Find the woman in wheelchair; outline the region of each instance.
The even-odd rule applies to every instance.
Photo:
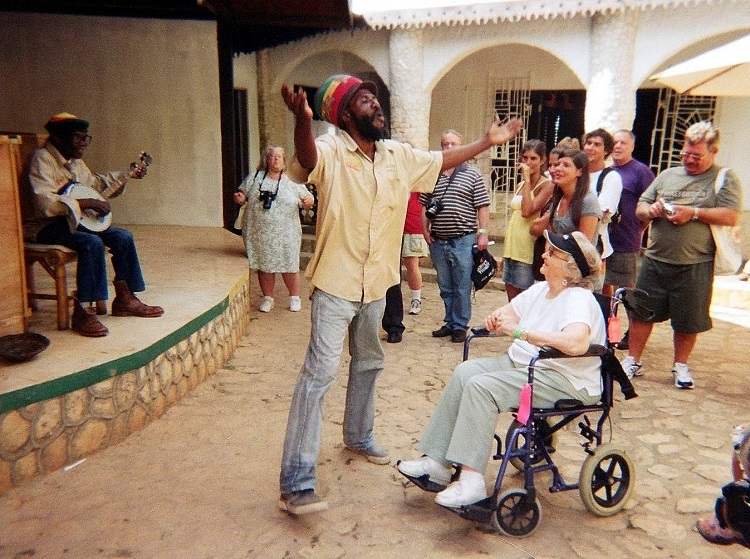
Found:
[[[561,235],[545,231],[547,246],[541,269],[546,281],[537,283],[488,316],[485,322],[486,330],[514,337],[505,355],[464,361],[456,368],[418,446],[424,454],[420,459],[398,462],[397,469],[409,478],[422,478],[445,488],[436,495],[435,501],[444,507],[455,508],[474,503],[487,497],[484,474],[491,452],[498,413],[518,407],[520,391],[527,382],[527,368],[531,358],[537,355],[540,347],[550,346],[570,355],[584,355],[591,344],[605,344],[605,325],[600,308],[591,291],[593,283],[600,272],[600,259],[596,249],[583,233],[576,231],[570,234]],[[535,364],[534,408],[551,408],[559,399],[576,399],[586,405],[595,405],[601,397],[600,357],[590,357],[540,360]],[[453,467],[461,465],[460,477],[452,483]]]

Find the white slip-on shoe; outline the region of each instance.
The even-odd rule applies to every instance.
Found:
[[[471,480],[461,479],[451,484],[447,488],[436,495],[435,502],[442,506],[452,508],[458,508],[462,506],[473,504],[486,498],[487,494],[483,478],[480,480]]]
[[[417,478],[427,475],[430,481],[440,485],[447,486],[450,482],[453,473],[451,469],[444,466],[428,456],[422,456],[421,458],[407,461],[399,461],[396,468],[403,474],[410,477]]]

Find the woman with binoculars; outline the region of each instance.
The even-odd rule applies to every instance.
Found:
[[[242,220],[242,230],[250,267],[257,270],[262,299],[259,308],[260,312],[270,312],[274,305],[274,290],[276,273],[280,273],[289,293],[289,310],[294,312],[301,311],[299,263],[302,230],[299,215],[299,208],[310,209],[314,203],[314,198],[305,186],[291,181],[284,172],[285,166],[285,153],[283,147],[269,145],[264,151],[261,163],[255,173],[248,176],[239,187],[234,196],[235,203],[246,206]]]

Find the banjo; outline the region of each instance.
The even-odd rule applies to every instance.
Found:
[[[135,177],[137,174],[147,169],[153,159],[151,155],[145,152],[141,152],[139,156],[139,161],[134,163],[124,177],[115,181],[104,190],[100,192],[91,187],[76,182],[72,182],[63,189],[61,193],[72,197],[78,200],[83,199],[96,199],[105,201],[122,188],[128,179]],[[94,210],[88,209],[82,211],[80,225],[93,232],[100,232],[104,231],[110,227],[112,219],[111,211],[104,215],[99,215]]]

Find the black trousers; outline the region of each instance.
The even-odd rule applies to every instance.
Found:
[[[385,309],[382,321],[382,328],[389,333],[394,332],[403,333],[405,329],[403,322],[403,300],[401,288],[401,282],[389,288],[386,293],[386,302]]]

